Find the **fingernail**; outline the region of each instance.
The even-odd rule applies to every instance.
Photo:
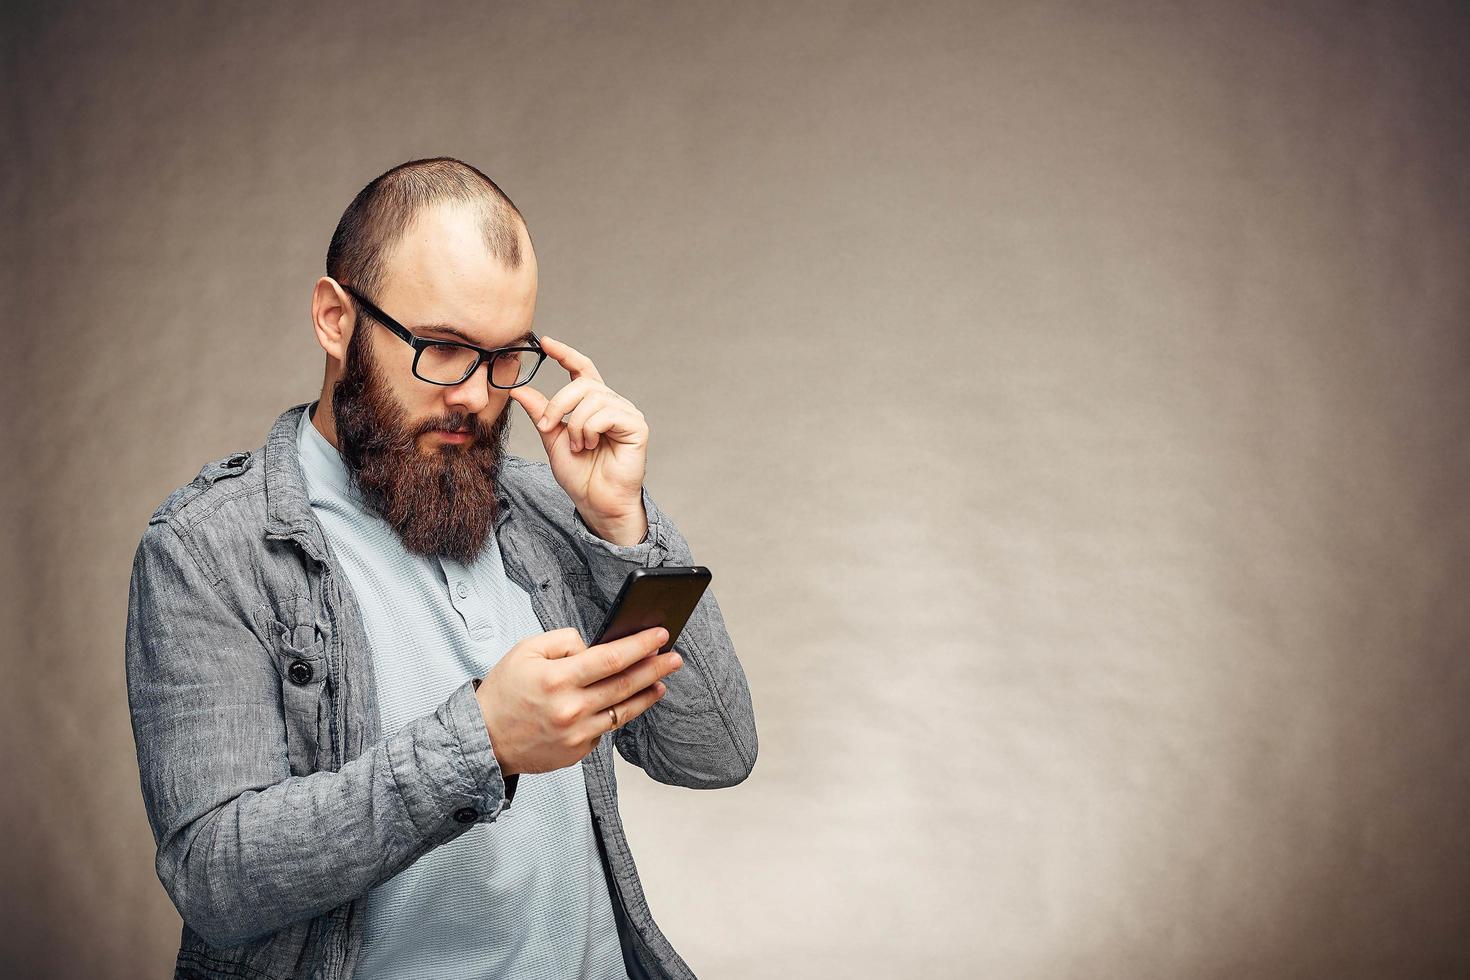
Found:
[[[683,662],[682,658],[678,653],[674,653],[671,659],[671,663],[675,669],[681,666]]]
[[[664,693],[667,689],[665,685],[661,682],[655,682],[655,686],[657,691],[660,695]]]
[[[536,424],[538,429],[544,430],[550,427],[551,419],[547,416],[543,416]]]

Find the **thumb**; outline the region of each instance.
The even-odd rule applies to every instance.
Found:
[[[546,659],[559,659],[575,655],[583,651],[586,647],[579,631],[571,626],[543,633],[535,647],[536,651]]]
[[[530,418],[533,428],[545,412],[549,402],[549,398],[537,390],[526,384],[509,390],[510,397],[518,403]],[[537,434],[541,436],[544,442],[548,435],[537,429]]]

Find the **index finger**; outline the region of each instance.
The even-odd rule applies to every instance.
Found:
[[[594,645],[561,661],[565,665],[572,683],[580,688],[618,673],[648,656],[657,652],[668,639],[668,631],[661,627],[653,627],[610,642]]]
[[[584,376],[589,377],[599,382],[603,381],[593,362],[584,354],[569,345],[550,337],[539,336],[542,348],[568,372],[572,379]]]

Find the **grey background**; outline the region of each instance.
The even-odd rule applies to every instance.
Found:
[[[1470,696],[1467,485],[1470,19],[1454,4],[1062,3],[1058,4],[199,4],[6,6],[4,445],[4,675],[0,678],[5,974],[154,977],[170,970],[179,921],[154,875],[123,686],[122,638],[131,555],[152,508],[210,458],[258,446],[278,412],[317,393],[324,359],[308,325],[309,292],[340,210],[369,178],[406,159],[449,153],[486,169],[527,213],[542,269],[537,328],[583,349],[652,424],[649,487],[708,567],[753,689],[763,748],[752,778],[717,794],[663,787],[622,765],[625,818],[655,916],[702,977],[1365,977],[1454,975],[1470,971]],[[511,447],[534,458],[540,447],[521,420]],[[550,394],[568,379],[551,369],[536,384]]]

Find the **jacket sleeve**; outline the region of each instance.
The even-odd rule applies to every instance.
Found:
[[[126,633],[126,679],[145,807],[155,839],[157,875],[186,924],[211,945],[224,948],[258,938],[346,903],[400,872],[420,856],[481,822],[492,822],[508,804],[506,789],[470,681],[458,688],[436,711],[411,722],[336,770],[292,776],[288,761],[280,675],[235,597],[220,595],[171,521],[150,524],[134,556]]]
[[[614,745],[626,761],[638,766],[659,782],[694,788],[719,788],[738,784],[750,774],[756,761],[758,742],[750,690],[710,584],[674,645],[685,660],[681,668],[663,679],[668,691],[651,708],[616,731]],[[627,575],[636,567],[683,566],[696,564],[686,541],[668,515],[661,512],[645,487],[642,498],[649,525],[648,535],[640,545],[619,546],[597,536],[574,511],[574,536],[589,568],[602,608],[612,604]]]

